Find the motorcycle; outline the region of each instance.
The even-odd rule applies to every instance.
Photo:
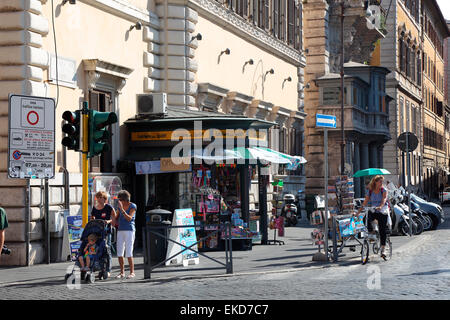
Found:
[[[284,204],[281,211],[281,216],[285,217],[284,218],[286,228],[287,227],[292,226],[296,226],[298,222],[297,211],[297,206],[295,205],[296,199],[294,195],[290,194],[285,194],[283,198]]]
[[[408,235],[411,233],[409,232],[410,226],[410,216],[412,220],[412,234],[416,235],[423,232],[424,226],[417,214],[413,212],[409,213],[409,209],[406,198],[402,189],[403,188],[398,189],[392,184],[388,185],[389,196],[389,200],[392,208],[391,213],[392,227],[392,231],[397,234]]]
[[[420,208],[422,210],[431,218],[433,224],[432,225],[431,230],[435,230],[438,226],[440,224],[444,222],[444,213],[442,208],[443,207],[439,205],[431,202],[426,201],[423,199],[414,194],[411,194],[411,200],[415,202]]]
[[[407,203],[404,202],[397,204],[403,209],[404,213],[408,219],[408,224],[409,222],[409,217],[411,217],[412,221],[413,233],[414,235],[418,235],[422,233],[424,230],[424,225],[422,221],[416,213],[415,214],[411,207],[411,214],[410,212]],[[402,232],[405,236],[409,234],[409,223],[407,227],[403,225],[402,226]]]
[[[419,205],[415,202],[411,200],[411,208],[413,213],[417,215],[420,220],[421,220],[423,225],[424,231],[427,231],[431,229],[433,225],[433,221],[432,219],[425,211],[421,210]]]

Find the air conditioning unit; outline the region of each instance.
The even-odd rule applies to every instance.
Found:
[[[155,93],[153,94],[141,94],[137,95],[137,114],[144,115],[156,115],[167,114],[167,93]]]

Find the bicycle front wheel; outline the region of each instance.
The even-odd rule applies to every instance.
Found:
[[[367,263],[369,259],[369,242],[366,240],[364,240],[362,245],[361,252],[361,262],[363,265]]]

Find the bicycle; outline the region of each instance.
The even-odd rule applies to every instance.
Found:
[[[359,245],[361,246],[360,254],[361,256],[361,262],[363,265],[367,263],[369,259],[370,248],[369,243],[367,237],[368,234],[366,225],[363,223],[357,223],[361,220],[352,215],[344,215],[336,218],[338,225],[339,230],[341,239],[340,238],[341,244],[334,254],[335,261],[337,261],[337,257],[342,251],[344,247],[349,246],[351,251],[356,251],[356,246]],[[357,242],[350,245],[346,245],[350,241],[354,241]]]
[[[373,227],[373,233],[374,237],[369,233],[368,237],[368,241],[372,246],[373,253],[376,255],[380,254],[380,257],[387,261],[392,258],[392,243],[390,239],[390,235],[391,231],[390,228],[387,228],[386,233],[386,241],[385,246],[384,255],[381,254],[381,245],[380,234],[378,226],[378,221],[374,220],[372,223]],[[365,210],[367,213],[376,211],[376,207],[369,207]],[[366,218],[366,226],[368,223],[368,218]]]

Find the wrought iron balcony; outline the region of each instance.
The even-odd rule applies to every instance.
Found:
[[[349,133],[352,132],[367,135],[373,135],[382,136],[386,140],[390,140],[389,121],[389,114],[382,112],[373,112],[362,110],[361,108],[349,105],[344,106],[344,130]],[[317,113],[336,116],[337,120],[337,128],[332,130],[340,130],[341,118],[341,105],[330,105],[328,106],[320,106],[317,111]]]

